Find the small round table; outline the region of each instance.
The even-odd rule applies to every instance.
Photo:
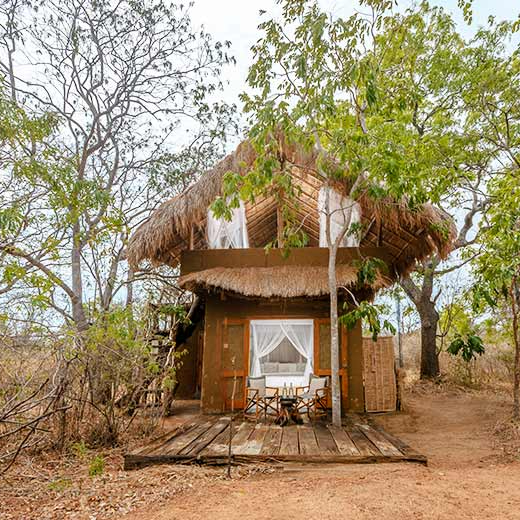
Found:
[[[279,399],[280,407],[275,423],[281,426],[286,426],[291,420],[297,424],[303,424],[303,421],[299,413],[297,408],[297,404],[298,400],[296,396],[284,396]]]

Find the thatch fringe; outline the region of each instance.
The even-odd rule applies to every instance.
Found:
[[[179,285],[184,288],[196,292],[202,290],[221,290],[251,297],[274,298],[317,297],[329,295],[328,278],[328,268],[324,266],[278,266],[276,267],[245,267],[229,268],[219,267],[195,272],[182,276],[179,280]],[[349,265],[338,265],[336,270],[337,282],[338,287],[354,288],[357,284],[357,268]],[[379,274],[370,289],[376,290],[391,284],[391,280]]]

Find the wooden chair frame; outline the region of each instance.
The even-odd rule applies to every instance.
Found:
[[[258,421],[259,415],[263,412],[265,420],[269,412],[273,412],[276,415],[278,415],[279,409],[279,389],[274,387],[266,387],[266,396],[260,396],[259,389],[247,387],[246,390],[246,402],[243,413],[244,417],[246,417],[253,406],[255,406],[255,420]],[[268,395],[267,391],[272,391],[272,395]]]
[[[313,417],[315,421],[318,417],[327,416],[327,404],[329,399],[330,387],[328,386],[323,387],[316,390],[313,396],[309,397],[304,397],[301,395],[308,392],[310,388],[310,384],[308,386],[296,388],[296,396],[298,399],[297,410],[301,413],[302,409],[306,407],[306,412],[310,420],[311,418],[311,409],[313,412]]]

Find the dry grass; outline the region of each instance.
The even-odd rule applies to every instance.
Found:
[[[511,461],[516,461],[520,460],[520,423],[511,420],[507,417],[498,421],[492,431],[494,438],[494,447],[502,453],[504,460]]]
[[[6,520],[33,519],[43,520],[60,518],[77,519],[117,519],[129,512],[151,505],[158,507],[193,488],[202,488],[226,478],[226,469],[182,465],[149,467],[138,471],[123,471],[123,449],[114,449],[101,451],[90,451],[80,457],[69,454],[61,457],[50,454],[33,457],[24,457],[16,464],[16,470],[2,482],[0,496],[3,504],[1,518]],[[232,477],[239,480],[274,471],[269,464],[232,468]],[[95,457],[102,457],[105,465],[104,472],[95,476],[89,476],[89,470]]]
[[[208,290],[221,289],[246,296],[270,298],[276,297],[285,298],[308,296],[315,297],[329,294],[328,281],[328,268],[312,266],[281,266],[279,267],[235,268],[215,268],[191,273],[180,278],[179,282],[180,286],[192,291],[203,289]],[[349,287],[357,284],[357,267],[345,265],[338,265],[337,270],[337,285]],[[380,274],[373,285],[374,290],[389,285],[390,281]]]
[[[512,391],[513,365],[513,349],[510,345],[502,344],[498,345],[486,344],[486,353],[468,364],[460,358],[456,358],[444,351],[440,352],[439,359],[441,371],[441,377],[436,383],[437,387],[447,387],[454,388],[458,387],[463,391],[483,389],[492,392],[507,393]],[[406,371],[406,384],[414,386],[419,379],[420,359],[420,334],[418,330],[414,332],[403,336],[403,349],[404,367]]]

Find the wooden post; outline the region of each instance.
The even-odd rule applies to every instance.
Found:
[[[396,293],[396,304],[397,324],[397,328],[398,350],[398,365],[401,370],[404,366],[403,357],[402,341],[401,322],[401,312],[400,297],[398,293]]]
[[[229,434],[228,455],[227,474],[227,478],[231,479],[231,469],[232,447],[233,429],[234,407],[234,402],[236,387],[236,378],[235,357],[233,356],[231,360],[233,369],[233,383],[231,401],[231,414],[229,428]]]

